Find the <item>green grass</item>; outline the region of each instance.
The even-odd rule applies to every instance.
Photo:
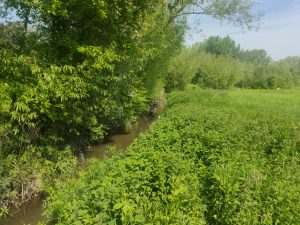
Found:
[[[289,113],[293,116],[300,116],[300,90],[234,90],[228,92],[228,103],[231,107],[235,107],[248,110],[249,106],[253,110],[268,110],[276,112]]]
[[[189,103],[197,102],[200,104],[217,104],[223,102],[219,106],[229,108],[234,108],[245,111],[252,110],[258,111],[259,110],[265,111],[267,110],[277,112],[283,112],[292,113],[292,116],[299,115],[300,109],[300,90],[296,89],[278,90],[244,89],[221,90],[205,89],[199,89],[195,86],[190,86],[183,96],[188,99]],[[179,91],[174,93],[180,93]]]
[[[48,200],[46,214],[56,224],[196,224],[217,224],[222,225],[241,224],[245,225],[262,224],[300,224],[300,125],[299,104],[300,94],[295,90],[233,90],[227,91],[205,90],[192,87],[184,92],[175,92],[168,95],[168,106],[163,114],[149,131],[138,138],[124,154],[119,154],[102,163],[95,162],[82,172],[78,181],[74,179],[59,184]]]

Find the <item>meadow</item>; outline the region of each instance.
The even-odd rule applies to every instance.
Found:
[[[300,224],[300,216],[300,93],[296,90],[204,90],[192,85],[185,92],[177,91],[168,95],[168,105],[164,112],[149,131],[141,135],[129,148],[125,153],[117,153],[111,158],[103,162],[93,161],[80,173],[79,180],[74,178],[57,184],[57,188],[51,192],[47,201],[45,214],[55,224],[198,224],[252,224]]]

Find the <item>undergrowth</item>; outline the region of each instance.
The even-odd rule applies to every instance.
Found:
[[[59,182],[56,189],[51,192],[47,201],[45,213],[52,224],[168,224],[218,224],[222,225],[237,224],[249,225],[258,224],[300,224],[300,122],[293,104],[289,105],[286,101],[297,102],[296,94],[283,97],[284,93],[272,91],[265,92],[240,90],[226,92],[222,91],[202,90],[195,88],[195,90],[171,93],[168,97],[168,106],[163,115],[148,132],[140,136],[131,146],[126,153],[121,153],[104,162],[91,161],[81,173],[79,179],[71,179],[66,182]],[[277,103],[267,101],[274,98],[278,99]],[[256,98],[248,97],[256,95],[264,97]]]

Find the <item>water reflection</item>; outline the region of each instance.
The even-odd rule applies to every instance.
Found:
[[[106,156],[106,150],[110,147],[116,147],[117,150],[123,150],[127,148],[139,134],[148,129],[151,124],[154,121],[150,118],[144,117],[140,117],[135,125],[131,128],[130,132],[111,136],[109,140],[106,142],[102,144],[96,146],[92,146],[90,151],[87,152],[86,155],[87,158],[91,157],[95,157],[98,159],[103,160]]]
[[[5,219],[1,219],[0,222],[1,225],[25,225],[29,224],[33,225],[37,225],[39,221],[43,220],[42,213],[42,202],[40,198],[35,198],[27,205],[20,209],[13,212],[12,213],[13,216],[8,217]]]
[[[123,150],[127,148],[139,134],[148,129],[153,121],[153,120],[146,117],[140,117],[137,122],[128,133],[120,134],[111,136],[108,141],[100,145],[92,146],[90,150],[85,155],[80,157],[84,158],[88,158],[95,157],[100,160],[105,159],[106,155],[106,150],[110,147],[116,147],[117,150]],[[0,225],[37,225],[40,220],[41,222],[43,218],[42,215],[42,200],[39,198],[35,198],[31,203],[25,206],[20,210],[19,210],[11,216],[5,219],[0,219]]]

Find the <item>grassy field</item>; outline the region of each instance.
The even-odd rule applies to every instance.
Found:
[[[195,103],[199,106],[200,105],[205,105],[209,106],[210,102],[212,107],[220,106],[219,108],[233,109],[240,112],[251,111],[289,114],[288,117],[293,116],[291,117],[300,118],[300,89],[276,90],[235,89],[231,90],[201,90],[194,86],[190,86],[181,97],[188,98],[188,103]],[[176,96],[182,94],[177,92]]]
[[[232,90],[228,91],[206,90],[191,87],[184,92],[175,92],[168,95],[168,105],[165,111],[150,130],[135,141],[126,153],[118,154],[103,163],[93,162],[81,173],[79,180],[74,179],[58,184],[57,190],[53,191],[48,200],[46,214],[55,224],[206,224],[230,225],[235,224],[251,225],[256,224],[300,224],[300,90]]]

